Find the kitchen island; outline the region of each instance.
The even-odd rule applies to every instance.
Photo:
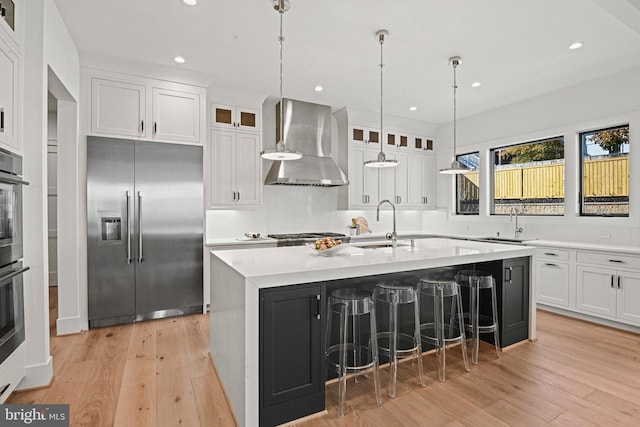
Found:
[[[291,412],[291,419],[324,409],[324,377],[317,372],[323,372],[322,345],[325,297],[328,289],[344,286],[400,275],[415,277],[427,270],[445,268],[471,267],[492,269],[497,282],[502,281],[502,263],[523,259],[525,280],[530,283],[530,259],[534,254],[534,248],[522,246],[439,238],[415,240],[415,246],[401,240],[397,248],[362,248],[350,245],[332,257],[319,256],[305,246],[218,251],[211,251],[211,331],[210,352],[238,421],[241,426],[269,425],[275,412],[280,423]],[[278,341],[276,326],[286,329],[292,324],[307,333],[301,334],[301,344],[312,361],[296,361],[290,365],[292,379],[299,373],[295,369],[312,369],[308,376],[310,384],[299,385],[288,387],[278,383],[279,373],[273,371],[272,357],[284,355],[274,346]],[[299,306],[289,305],[299,297],[308,299],[300,312],[308,312],[309,320],[284,323],[273,320],[273,302],[284,301],[283,307],[295,314]],[[535,338],[535,304],[531,287],[527,286],[523,301],[527,304],[524,315],[527,319],[525,337]],[[283,342],[290,343],[293,337],[288,333]],[[294,292],[292,299],[279,298]]]

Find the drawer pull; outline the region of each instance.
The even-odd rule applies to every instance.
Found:
[[[558,267],[558,265],[553,263],[545,263],[546,266]]]
[[[4,394],[6,391],[11,385],[11,383],[6,384],[8,385],[3,386],[1,390],[0,391],[0,396]]]
[[[551,256],[559,256],[558,254],[549,252],[545,252],[544,255]]]
[[[609,262],[616,263],[620,263],[624,264],[625,262],[626,261],[615,259],[609,259]]]

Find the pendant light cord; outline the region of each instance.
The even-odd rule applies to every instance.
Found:
[[[383,52],[384,34],[380,34],[379,38],[380,46],[380,140],[381,154],[383,151],[384,140],[383,127],[383,69],[384,65],[383,58]]]
[[[283,17],[285,10],[285,0],[280,0],[279,6],[280,22],[280,33],[278,39],[280,46],[280,112],[280,141],[278,141],[276,149],[279,151],[284,151],[284,128],[283,105],[283,43],[284,39],[283,34]]]
[[[457,87],[456,72],[458,61],[454,59],[453,66],[453,123],[453,141],[454,149],[453,153],[454,161],[457,161],[456,154],[456,142],[457,138],[456,119],[456,104],[457,106],[456,99]]]

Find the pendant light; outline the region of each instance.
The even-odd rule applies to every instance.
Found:
[[[386,36],[388,36],[388,31],[384,30],[379,30],[376,34],[376,38],[379,42],[380,46],[380,147],[381,149],[376,160],[372,160],[364,162],[364,167],[381,168],[395,167],[399,165],[397,160],[387,160],[383,150],[384,143],[383,132],[383,69],[384,65],[383,58],[383,44]]]
[[[456,122],[456,95],[457,87],[456,74],[456,70],[457,66],[461,64],[461,59],[458,55],[453,57],[449,58],[449,63],[453,68],[453,138],[453,160],[449,168],[439,170],[440,174],[462,174],[470,172],[470,170],[461,165],[457,160],[456,155],[456,139],[457,135]]]
[[[280,31],[278,39],[280,46],[280,133],[279,140],[276,144],[275,150],[265,150],[261,152],[261,157],[268,160],[284,161],[287,160],[296,160],[302,158],[303,154],[301,152],[293,151],[287,151],[285,143],[284,120],[283,107],[284,109],[283,92],[283,44],[284,40],[283,33],[283,15],[290,7],[289,0],[274,0],[273,5],[274,9],[279,13],[280,19]]]

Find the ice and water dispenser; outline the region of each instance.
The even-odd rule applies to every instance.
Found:
[[[123,227],[122,217],[119,213],[109,212],[100,212],[100,239],[101,243],[114,243],[122,241],[122,225]]]

